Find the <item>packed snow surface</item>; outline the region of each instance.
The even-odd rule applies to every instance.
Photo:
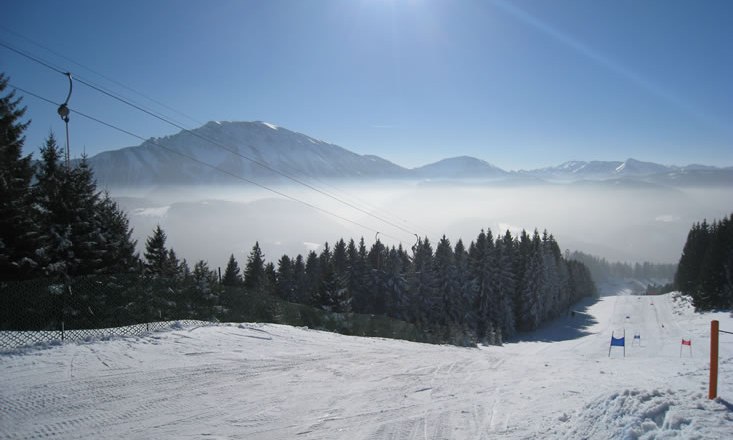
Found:
[[[572,439],[733,438],[733,336],[721,334],[719,399],[707,400],[710,319],[719,319],[723,330],[733,330],[733,321],[727,313],[695,314],[685,299],[672,295],[653,297],[633,296],[622,290],[617,294],[576,306],[574,313],[502,347],[463,348],[412,343],[403,341],[353,337],[279,325],[250,323],[174,329],[135,338],[124,338],[11,351],[0,356],[0,438],[68,438],[357,439],[460,439],[519,438]],[[622,347],[609,348],[611,334],[626,336],[625,358]],[[682,339],[692,339],[691,347],[681,345]]]

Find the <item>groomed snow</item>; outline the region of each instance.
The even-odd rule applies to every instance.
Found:
[[[547,438],[551,439],[666,438],[730,438],[733,428],[733,364],[733,336],[721,335],[719,400],[707,400],[709,320],[720,319],[722,329],[733,330],[733,321],[727,313],[694,314],[687,302],[672,295],[642,297],[621,294],[576,307],[574,314],[505,346],[474,349],[411,343],[404,341],[351,337],[300,328],[268,324],[237,324],[179,329],[144,336],[16,351],[0,356],[0,438],[92,438],[405,439]],[[608,356],[610,335],[625,331],[628,343],[625,359],[619,346]],[[692,338],[692,353],[685,347],[680,356],[681,338]],[[633,335],[638,332],[642,343],[631,346]]]

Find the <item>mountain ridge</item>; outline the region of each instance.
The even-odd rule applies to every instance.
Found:
[[[201,127],[158,138],[151,138],[138,145],[100,153],[88,159],[100,184],[111,186],[173,185],[186,184],[225,184],[250,180],[279,183],[307,178],[346,179],[469,179],[570,182],[582,180],[637,179],[668,185],[718,184],[733,185],[733,167],[721,168],[708,165],[693,164],[685,166],[666,165],[629,158],[624,161],[567,161],[555,166],[528,170],[508,171],[479,158],[468,156],[459,156],[447,158],[415,168],[406,168],[373,154],[360,155],[338,145],[329,143],[264,121],[247,122],[209,121]]]

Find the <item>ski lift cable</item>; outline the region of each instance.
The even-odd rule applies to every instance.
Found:
[[[318,206],[262,184],[231,172],[227,171],[216,166],[168,147],[154,140],[148,140],[153,144],[167,151],[193,161],[199,164],[215,170],[229,176],[246,182],[291,200],[302,204],[310,208],[352,224],[372,232],[379,232],[373,228],[327,210]],[[74,109],[68,108],[71,112],[95,122],[136,138],[145,141],[144,137],[125,129]],[[13,84],[8,84],[13,88],[26,94],[54,105],[58,105],[56,102],[20,87]],[[397,237],[384,233],[380,233],[395,240],[400,241]]]
[[[289,179],[312,190],[352,208],[404,232],[412,235],[413,232],[395,223],[373,214],[368,211],[317,188],[310,184],[290,175],[282,171],[276,169],[265,163],[249,157],[215,140],[202,135],[170,120],[164,117],[149,111],[114,94],[104,90],[83,80],[77,80],[82,84],[125,104],[167,123],[203,140],[211,143],[233,154],[258,165],[266,169]]]
[[[200,125],[204,125],[202,123],[191,116],[176,109],[156,99],[145,94],[93,69],[58,52],[26,36],[4,26],[0,23],[0,29],[5,31],[32,44],[33,45],[69,62],[99,77],[133,93],[151,102],[190,120],[190,121]]]
[[[70,58],[28,37],[6,27],[0,24],[1,29],[36,46],[85,70],[98,77],[103,79],[161,107],[173,112],[200,126],[205,123],[185,113],[116,80],[92,68]],[[361,199],[317,178],[305,175],[298,169],[287,164],[281,164],[281,166],[287,168],[291,172],[299,174],[301,178],[309,178],[328,188],[337,192],[343,197],[347,197],[356,202],[367,207],[373,211],[377,211],[403,223],[407,227],[420,230],[424,228],[398,216],[393,215]],[[231,136],[227,134],[230,139],[234,140]],[[81,78],[85,79],[84,77],[77,74]],[[88,78],[87,81],[92,82]]]
[[[339,198],[301,180],[261,162],[240,153],[213,139],[208,138],[185,127],[166,117],[130,101],[114,93],[81,78],[77,77],[78,82],[111,98],[151,116],[227,151],[273,172],[289,179],[314,191],[387,224],[406,233],[414,235],[414,232],[407,229],[395,223],[374,214],[353,204]],[[65,76],[70,74],[45,62],[39,58],[5,44],[0,39],[0,45],[14,52]]]

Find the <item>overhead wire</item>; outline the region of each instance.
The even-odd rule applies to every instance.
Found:
[[[262,162],[241,153],[215,140],[202,135],[183,126],[170,118],[153,111],[145,108],[138,104],[133,102],[87,80],[78,76],[74,76],[76,81],[96,91],[146,114],[164,122],[235,155],[299,184],[336,201],[404,232],[411,235],[415,235],[413,231],[407,229],[391,221],[370,212],[314,186],[302,180]],[[37,57],[13,47],[0,40],[0,45],[12,51],[60,74],[68,75],[69,73]]]
[[[293,201],[300,203],[310,208],[352,224],[372,232],[379,233],[395,240],[400,241],[400,239],[391,235],[381,232],[376,229],[327,210],[303,200],[244,177],[220,168],[216,166],[166,146],[154,140],[146,140],[169,152],[180,156],[239,180],[249,183]],[[68,108],[73,113],[100,124],[141,140],[146,141],[145,137],[77,110],[72,108]],[[23,88],[9,83],[9,86],[26,94],[54,105],[58,104],[47,98]]]
[[[267,164],[240,153],[215,140],[199,134],[183,126],[178,122],[169,117],[145,108],[129,99],[122,97],[107,89],[75,74],[76,81],[111,98],[123,103],[135,109],[143,112],[164,122],[240,157],[304,186],[325,196],[387,224],[408,234],[414,235],[414,232],[404,228],[394,222],[376,215],[355,205],[354,203],[348,202],[287,173],[272,167]],[[1,45],[16,53],[42,65],[60,74],[69,75],[68,73],[35,56],[4,43],[0,40]],[[27,40],[36,45],[54,53],[53,51],[13,31],[3,28],[8,31]],[[140,93],[135,92],[155,103],[159,102]],[[93,72],[93,71],[69,59],[70,61]],[[398,219],[409,226],[404,219]],[[163,106],[170,108],[164,104],[158,103]],[[120,84],[114,80],[110,81]],[[360,203],[365,204],[361,199]],[[59,54],[63,58],[67,58]]]
[[[123,103],[158,119],[180,129],[185,132],[221,148],[237,156],[247,160],[257,165],[299,184],[352,208],[404,232],[409,234],[413,234],[413,232],[395,223],[378,216],[353,204],[343,200],[289,174],[272,167],[265,163],[252,158],[213,139],[191,130],[164,117],[130,102],[123,98],[94,85],[82,79],[77,79],[77,81],[111,98]]]
[[[191,116],[185,113],[147,95],[91,68],[60,53],[26,36],[6,27],[0,24],[0,29],[26,41],[37,47],[42,49],[79,67],[99,77],[131,92],[151,102],[177,114],[197,124],[202,125],[202,123]]]

